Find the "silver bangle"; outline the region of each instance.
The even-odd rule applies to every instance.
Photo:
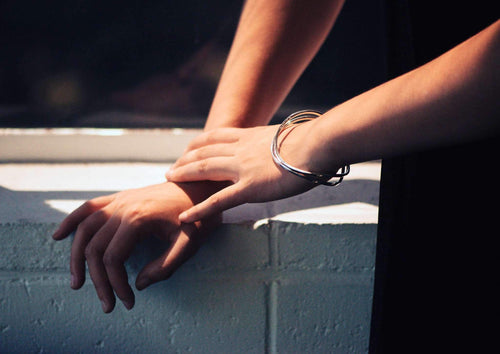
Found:
[[[281,134],[288,129],[292,128],[293,126],[304,122],[309,121],[321,116],[321,113],[313,110],[302,110],[292,114],[285,119],[278,129],[273,139],[271,146],[271,151],[274,162],[279,166],[287,171],[305,179],[315,184],[320,184],[330,186],[335,186],[342,182],[343,178],[350,172],[350,165],[346,165],[339,169],[341,171],[334,174],[320,174],[299,169],[292,166],[285,162],[280,156],[278,146],[278,139]]]

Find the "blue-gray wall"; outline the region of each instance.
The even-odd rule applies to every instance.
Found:
[[[271,352],[294,353],[358,353],[367,351],[369,334],[376,225],[371,224],[333,225],[301,224],[273,221],[255,228],[251,224],[223,225],[196,256],[169,280],[137,293],[136,306],[129,312],[119,303],[112,314],[104,315],[90,281],[78,292],[69,288],[68,260],[71,241],[55,242],[50,239],[51,232],[55,230],[56,224],[20,222],[0,225],[0,353],[81,352],[173,353],[177,352],[258,353]],[[132,282],[140,265],[154,253],[155,243],[144,243],[128,264]]]

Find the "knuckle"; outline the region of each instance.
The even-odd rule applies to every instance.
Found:
[[[103,256],[103,262],[106,268],[111,267],[113,267],[121,263],[121,257],[114,252],[112,251],[106,251]]]
[[[193,155],[194,159],[199,160],[197,159],[202,159],[204,156],[205,149],[204,146],[193,151]]]
[[[87,218],[85,222],[83,223],[88,224],[93,224],[96,222],[98,222],[109,218],[108,214],[102,209],[99,209],[94,212],[89,216]]]
[[[144,212],[144,210],[148,209],[149,205],[146,201],[143,204],[139,205],[128,205],[124,211],[123,212],[123,218],[127,220],[130,223],[139,220],[141,220],[147,213]]]
[[[81,222],[77,227],[76,231],[77,233],[85,235],[90,233],[91,231],[90,225],[86,222]]]
[[[196,148],[197,145],[199,141],[203,138],[203,134],[199,136],[190,141],[187,146],[186,151],[191,151]]]
[[[127,222],[128,226],[129,227],[135,230],[139,230],[146,224],[152,221],[153,217],[150,215],[144,214],[143,210],[135,209],[136,208],[128,210],[124,215],[123,218]]]
[[[213,195],[215,196],[210,197],[208,201],[211,207],[215,209],[219,209],[221,207],[222,201],[220,197]]]
[[[102,251],[91,242],[85,247],[84,254],[86,259],[90,259],[98,257],[102,254]]]
[[[207,160],[200,160],[197,167],[199,173],[204,173],[206,172],[208,168],[208,164]]]
[[[131,220],[135,220],[141,217],[141,210],[139,207],[133,206],[129,206],[126,211],[125,211],[123,216],[127,219]]]
[[[83,203],[81,207],[88,212],[93,212],[95,209],[95,204],[93,200],[87,200],[87,201]]]
[[[208,144],[210,144],[214,142],[215,140],[215,132],[217,129],[215,130],[211,130],[205,133],[204,137],[204,141]]]

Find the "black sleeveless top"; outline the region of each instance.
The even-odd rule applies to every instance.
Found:
[[[428,151],[383,161],[381,187],[375,278],[370,345],[371,353],[450,353],[458,349],[477,352],[491,351],[500,347],[499,329],[500,315],[500,203],[498,163],[500,159],[500,139],[496,138],[444,149]],[[475,2],[436,1],[386,1],[389,74],[394,77],[431,60],[485,28],[499,18],[494,8],[495,1],[473,1]]]

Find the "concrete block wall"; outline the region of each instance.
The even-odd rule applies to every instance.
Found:
[[[114,312],[108,315],[103,314],[91,283],[87,282],[83,289],[75,292],[69,288],[68,267],[70,240],[57,243],[49,239],[57,224],[16,223],[0,225],[1,254],[0,259],[0,352],[153,352],[164,353],[187,352],[296,353],[319,352],[358,353],[367,351],[370,318],[375,225],[305,225],[271,221],[255,229],[251,224],[223,225],[195,257],[170,279],[137,294],[136,307],[129,312],[118,303]],[[151,241],[143,243],[128,264],[132,282],[144,260],[153,256],[158,245]]]
[[[137,176],[141,174],[143,184],[156,182],[146,176],[155,176],[166,166],[153,164],[87,165],[4,164],[0,166],[0,312],[0,353],[96,353],[185,353],[365,353],[368,347],[373,279],[376,224],[372,209],[370,218],[349,218],[345,215],[363,213],[364,207],[356,209],[360,201],[368,202],[375,209],[376,195],[366,196],[376,181],[367,177],[363,166],[354,167],[351,179],[337,189],[316,189],[307,194],[280,202],[242,207],[226,213],[225,223],[216,230],[202,249],[171,278],[136,294],[136,306],[129,312],[119,302],[111,314],[103,314],[92,283],[88,281],[81,290],[75,291],[69,288],[69,256],[71,239],[55,243],[50,236],[63,216],[81,201],[68,205],[64,211],[53,199],[84,199],[109,191],[107,174],[130,176],[130,184],[137,184]],[[159,251],[159,241],[146,240],[136,250],[127,264],[131,283],[141,267]],[[263,210],[270,214],[257,222],[245,221],[245,215],[257,216]],[[329,220],[318,218],[323,213],[334,217]],[[324,205],[333,203],[331,211],[325,212]],[[354,190],[361,190],[362,198],[356,197]],[[123,180],[118,188],[128,188]],[[315,200],[316,205],[308,204],[307,199]],[[316,203],[320,195],[324,202]]]

